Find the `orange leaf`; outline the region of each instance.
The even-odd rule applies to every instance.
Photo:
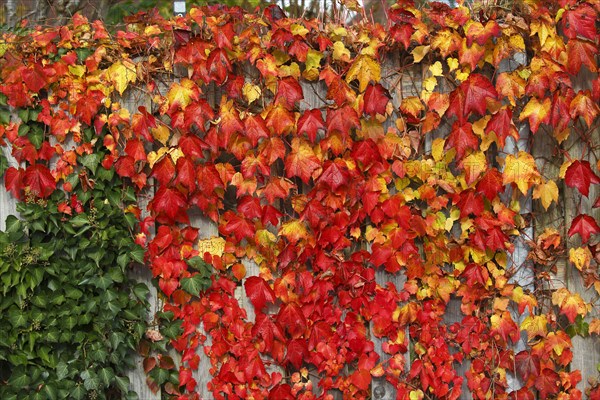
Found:
[[[530,187],[540,181],[540,175],[537,169],[533,156],[521,150],[516,157],[513,155],[508,155],[505,160],[505,164],[503,174],[503,184],[515,183],[519,190],[524,194],[526,194]]]
[[[550,114],[551,102],[550,98],[544,98],[543,102],[540,102],[536,97],[532,97],[530,100],[521,112],[519,117],[519,121],[524,121],[527,117],[529,120],[529,124],[532,132],[536,133],[542,123],[548,123],[550,119]]]

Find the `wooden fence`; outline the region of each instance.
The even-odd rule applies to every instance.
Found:
[[[512,263],[519,272],[514,278],[521,286],[537,290],[552,290],[562,285],[581,294],[588,301],[593,300],[591,292],[586,289],[578,276],[563,266],[554,277],[554,288],[540,288],[535,285],[531,262],[528,258],[528,242],[533,241],[537,233],[548,227],[554,227],[565,234],[571,221],[577,213],[585,212],[598,218],[600,213],[592,208],[592,200],[584,200],[584,209],[577,210],[573,198],[573,188],[564,187],[558,203],[547,211],[533,207],[531,198],[526,198],[521,205],[521,215],[530,223],[525,232],[527,236],[515,241],[515,250],[512,256]],[[391,57],[384,65],[382,73],[397,110],[402,98],[419,94],[421,90],[420,83],[427,75],[427,70],[413,68],[401,70],[398,64]],[[503,153],[515,154],[522,149],[535,155],[540,170],[547,177],[556,177],[565,156],[549,154],[550,145],[537,139],[531,149],[531,138],[527,125],[523,124],[519,129],[520,139],[516,141],[509,138]],[[574,349],[573,367],[582,371],[582,390],[588,377],[595,376],[597,366],[600,362],[600,342],[597,337],[573,338]],[[144,400],[161,399],[160,393],[153,393],[148,389],[140,358],[138,362],[138,369],[130,373],[131,387]],[[301,110],[323,107],[324,87],[318,83],[304,83],[303,87],[305,98],[301,104]],[[210,362],[202,353],[200,366],[195,375],[202,398],[207,400],[212,398],[206,387],[211,378],[209,373]],[[0,229],[4,229],[5,218],[16,213],[16,201],[5,191],[3,184],[0,188]],[[191,225],[199,229],[201,238],[212,238],[218,236],[217,225],[198,214],[191,215]],[[389,400],[396,398],[394,388],[383,379],[375,378],[372,385],[372,399]],[[401,290],[406,278],[400,274],[393,275],[379,270],[376,274],[376,281],[380,285],[391,283]],[[460,300],[451,300],[445,320],[448,324],[461,321]],[[242,283],[237,290],[237,300],[247,311],[249,321],[254,321],[253,307],[245,294]],[[134,112],[139,105],[152,106],[142,95],[130,93],[128,108]],[[573,139],[566,145],[571,155],[576,158],[581,156],[581,146]],[[252,261],[245,261],[247,276],[258,275],[258,267]],[[140,267],[135,273],[140,281],[150,282],[150,272]],[[372,336],[376,350],[384,360],[386,355],[382,350],[382,340]],[[153,289],[152,312],[160,311],[160,304]],[[596,199],[600,193],[599,185],[593,185],[589,199]],[[516,353],[527,346],[525,335],[515,346]],[[424,152],[430,152],[433,137],[429,135],[425,141]],[[513,318],[517,325],[526,317],[513,310]],[[214,104],[219,96],[216,90],[206,96]],[[465,381],[461,399],[471,398]],[[591,86],[591,82],[584,77],[580,80],[582,89]],[[515,389],[520,387],[519,380],[513,377],[508,381]],[[600,144],[600,135],[597,129],[592,139],[593,143]],[[468,368],[467,363],[457,366],[457,370],[464,373]],[[576,240],[570,240],[568,246],[577,246]],[[335,398],[342,398],[338,393],[332,393]],[[441,128],[435,135],[445,134]]]

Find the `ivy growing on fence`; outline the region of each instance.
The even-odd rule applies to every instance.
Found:
[[[275,5],[255,13],[219,6],[192,9],[187,16],[167,21],[151,11],[126,18],[126,30],[111,35],[102,24],[76,15],[68,26],[32,29],[27,36],[4,32],[0,44],[0,91],[7,99],[0,113],[0,139],[15,163],[1,162],[6,187],[20,202],[21,222],[12,217],[3,236],[2,306],[11,331],[2,362],[11,372],[0,388],[18,397],[22,389],[32,396],[84,395],[77,386],[101,396],[125,390],[126,382],[107,349],[126,350],[138,339],[150,388],[177,399],[297,399],[330,398],[335,390],[352,399],[371,397],[373,380],[385,380],[401,399],[457,399],[465,383],[474,398],[581,398],[586,379],[573,365],[573,336],[596,341],[600,335],[598,257],[598,128],[600,82],[597,72],[599,3],[592,1],[515,1],[508,7],[451,7],[434,1],[420,9],[403,0],[389,8],[386,27],[359,16],[352,22],[289,19]],[[163,308],[142,338],[145,289],[128,281],[126,269],[130,261],[144,261],[155,281]],[[203,388],[196,380],[201,359],[210,361],[210,382]],[[219,237],[199,231],[198,219],[213,222]],[[600,397],[598,382],[591,380],[584,391],[591,399]],[[64,379],[51,386],[40,365]],[[38,328],[58,333],[58,343],[38,335]],[[453,306],[461,310],[457,321],[444,318]],[[129,340],[111,341],[110,332],[121,332]],[[528,251],[527,261],[515,262],[515,252]],[[252,310],[240,303],[241,294],[251,302]]]

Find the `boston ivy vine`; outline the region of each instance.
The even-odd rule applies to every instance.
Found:
[[[163,308],[140,344],[150,387],[178,399],[326,398],[338,390],[347,398],[370,398],[374,378],[386,379],[403,399],[457,399],[465,383],[475,398],[581,398],[583,376],[573,367],[572,337],[600,334],[599,304],[597,198],[599,159],[597,146],[600,85],[597,71],[599,3],[570,0],[513,2],[512,7],[456,8],[433,2],[421,9],[404,0],[390,7],[387,27],[363,19],[353,24],[287,18],[275,5],[255,14],[220,6],[192,9],[187,16],[166,20],[151,12],[128,17],[125,30],[111,35],[101,23],[75,16],[69,26],[35,30],[28,36],[6,33],[0,43],[0,88],[8,105],[0,113],[0,137],[18,164],[3,167],[6,188],[21,201],[22,222],[10,219],[7,234],[17,253],[4,273],[17,295],[5,300],[14,330],[35,334],[37,305],[23,291],[43,290],[48,303],[62,287],[39,286],[39,267],[22,269],[26,258],[58,266],[50,281],[78,282],[90,289],[71,302],[74,314],[97,296],[115,306],[101,311],[117,314],[110,323],[136,322],[135,339],[144,329],[123,310],[142,305],[142,296],[128,290],[124,269],[130,260],[142,261],[129,238],[145,248],[143,260],[156,282]],[[72,383],[100,393],[106,388],[125,389],[116,366],[77,341],[88,362],[75,373],[66,360],[36,353],[42,363],[65,362],[58,370]],[[560,226],[546,226],[528,236],[538,217],[526,204],[552,214],[567,197],[573,209]],[[554,285],[559,263],[583,285],[578,292]],[[75,260],[97,272],[80,280],[68,277],[64,260]],[[29,358],[6,359],[18,375],[4,378],[34,388],[22,373]],[[211,382],[200,388],[193,373],[206,358],[210,361]],[[512,262],[517,240],[530,251],[527,264]],[[79,389],[41,384],[33,393],[62,393]],[[460,304],[461,317],[457,322],[446,320],[449,304]],[[200,231],[200,219],[214,223],[219,236]],[[33,350],[18,333],[14,352]],[[593,381],[585,390],[591,399],[600,396],[599,385]],[[252,311],[239,304],[241,293],[252,303]],[[547,150],[541,157],[532,150],[542,142]],[[128,234],[110,234],[112,226],[123,227]],[[382,341],[383,361],[375,348],[375,339]],[[12,278],[19,267],[31,278]],[[94,318],[82,324],[94,335]],[[96,270],[105,265],[119,266],[114,272]],[[256,274],[247,274],[251,262],[259,268]],[[167,355],[170,348],[182,357]],[[99,343],[109,344],[99,332]]]

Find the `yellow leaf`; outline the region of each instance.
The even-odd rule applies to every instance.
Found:
[[[302,37],[306,36],[307,33],[309,33],[309,30],[305,27],[299,24],[292,24],[290,28],[291,33],[294,35],[298,35]]]
[[[423,81],[423,86],[427,91],[432,92],[435,88],[437,85],[437,79],[434,77],[429,77],[424,80]]]
[[[452,57],[446,60],[447,64],[449,68],[449,72],[451,72],[457,69],[459,65],[459,63],[457,59]]]
[[[157,152],[153,151],[149,153],[148,152],[147,158],[150,168],[153,168],[154,164],[160,160],[164,155],[168,153],[169,149],[168,147],[161,147]]]
[[[206,252],[212,255],[221,257],[224,251],[226,242],[224,238],[220,237],[212,237],[205,239],[200,239],[198,242],[198,251],[201,258]]]
[[[526,331],[529,341],[533,340],[537,336],[545,337],[547,332],[547,319],[545,315],[530,315],[525,318],[521,324],[520,329]]]
[[[331,35],[332,37],[336,39],[333,40],[338,40],[343,37],[346,37],[348,33],[347,34],[347,30],[343,27],[341,26],[337,26],[332,30]]]
[[[285,237],[292,243],[297,243],[299,240],[307,238],[308,232],[305,226],[301,221],[297,220],[293,220],[283,224],[280,228],[279,235]]]
[[[245,99],[250,105],[252,103],[260,97],[262,92],[260,87],[249,82],[247,82],[243,85],[242,90],[242,92]]]
[[[111,65],[107,70],[108,77],[109,81],[113,84],[116,90],[122,95],[127,88],[128,84],[136,81],[136,73],[135,66],[132,62],[127,60],[118,61]]]
[[[557,185],[554,181],[551,180],[544,183],[539,184],[534,188],[533,193],[533,199],[540,199],[543,207],[547,210],[553,201],[558,201],[558,197],[559,193]]]
[[[468,156],[461,160],[459,164],[463,169],[465,173],[465,177],[467,185],[470,185],[477,180],[482,173],[487,169],[487,160],[485,154],[481,151],[477,151],[472,153]]]
[[[339,61],[349,62],[350,60],[350,53],[349,51],[341,41],[336,41],[333,46],[334,49],[333,54],[333,59]]]
[[[592,334],[600,335],[600,319],[596,318],[595,318],[589,323],[589,327],[588,331],[591,335]]]
[[[83,65],[69,65],[68,68],[70,73],[75,76],[80,77],[82,77],[84,74],[86,70],[86,67]]]
[[[519,190],[524,194],[526,194],[530,187],[540,181],[540,175],[535,164],[533,156],[521,150],[516,157],[513,155],[509,155],[506,157],[503,175],[503,185],[506,185],[510,183],[515,183]]]
[[[431,46],[429,45],[425,45],[427,46],[416,46],[412,52],[410,53],[413,55],[414,63],[419,63],[429,52]]]
[[[442,65],[440,61],[437,61],[429,67],[429,72],[435,77],[444,75],[443,74],[443,69]]]
[[[550,111],[552,102],[550,98],[545,98],[541,103],[536,97],[532,97],[521,112],[519,117],[519,121],[522,121],[528,118],[530,127],[532,132],[535,133],[539,128],[540,124],[548,122],[550,117]]]
[[[161,144],[166,145],[168,140],[170,136],[170,132],[169,128],[165,125],[159,124],[156,128],[152,128],[151,131],[153,137],[161,143]]]
[[[470,73],[468,69],[467,68],[463,68],[462,70],[456,72],[455,76],[458,81],[463,82],[467,80],[470,75]]]
[[[323,54],[322,53],[318,51],[313,49],[309,49],[306,57],[306,61],[305,64],[306,70],[309,70],[314,68],[319,69],[320,67],[320,63],[323,56]]]
[[[509,37],[509,42],[512,48],[516,51],[524,51],[525,49],[525,45],[523,37],[520,35],[513,35]]]
[[[169,154],[174,164],[176,165],[179,158],[184,157],[184,153],[178,148],[173,148],[169,150]]]
[[[418,389],[419,390],[414,390],[409,393],[409,399],[412,400],[421,400],[424,398],[424,394],[422,390]]]
[[[438,162],[443,158],[444,152],[445,140],[441,138],[435,138],[432,143],[432,155],[435,161]]]
[[[347,73],[346,80],[349,83],[355,79],[358,79],[360,92],[364,92],[367,86],[370,81],[379,82],[381,78],[381,69],[380,65],[376,60],[369,56],[363,55],[359,55],[355,60]]]
[[[192,101],[197,99],[197,93],[196,95],[197,86],[191,79],[183,78],[180,83],[174,82],[171,87],[167,93],[167,98],[170,105],[178,105],[181,109],[185,109]]]
[[[575,160],[566,160],[561,166],[559,170],[559,178],[564,179],[565,177],[566,171],[569,167],[574,161]]]
[[[575,266],[579,271],[583,271],[585,269],[589,268],[592,259],[592,255],[588,247],[580,247],[576,248],[571,248],[569,251],[569,259]]]

